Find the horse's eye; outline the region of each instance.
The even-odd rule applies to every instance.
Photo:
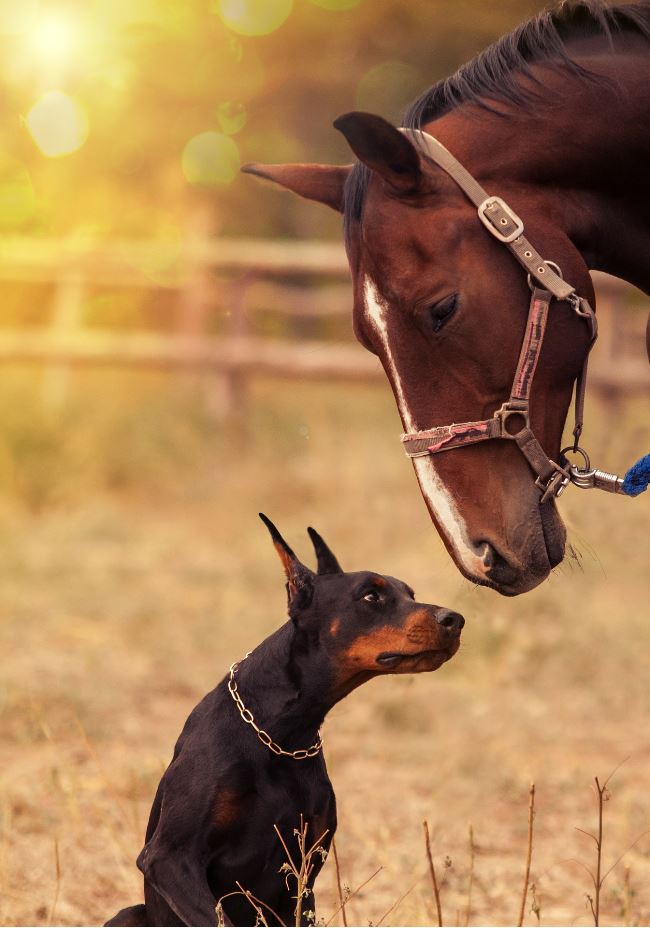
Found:
[[[440,331],[449,320],[453,314],[456,308],[458,299],[457,294],[451,294],[432,306],[430,310],[434,333]]]

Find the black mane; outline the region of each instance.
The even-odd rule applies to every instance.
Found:
[[[614,33],[621,31],[633,32],[650,40],[650,4],[649,0],[621,6],[612,6],[603,0],[562,0],[559,6],[542,12],[501,38],[459,69],[456,73],[429,88],[409,106],[402,123],[406,127],[418,129],[430,121],[463,104],[470,103],[492,112],[503,114],[503,108],[494,108],[494,102],[526,107],[538,101],[530,64],[550,59],[583,81],[604,80],[572,60],[566,46],[567,41],[600,34],[611,43]],[[363,164],[357,164],[349,175],[345,190],[344,218],[347,237],[351,221],[360,219],[370,172]],[[523,86],[519,77],[526,74],[532,81]]]

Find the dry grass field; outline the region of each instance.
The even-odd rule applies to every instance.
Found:
[[[141,880],[135,867],[154,790],[187,713],[235,660],[285,619],[281,570],[257,512],[267,511],[305,560],[312,554],[304,528],[311,523],[323,533],[348,569],[372,568],[408,579],[422,600],[450,604],[468,617],[462,648],[454,660],[434,675],[375,680],[335,708],[324,727],[326,756],[339,801],[338,848],[344,882],[352,889],[383,868],[349,903],[348,920],[357,924],[430,925],[436,922],[421,831],[423,818],[429,820],[446,924],[512,924],[517,915],[524,871],[529,783],[537,783],[533,873],[537,915],[527,906],[526,923],[588,925],[593,842],[576,830],[596,827],[593,776],[606,777],[619,763],[605,808],[604,859],[606,869],[650,826],[650,646],[648,502],[570,490],[560,502],[578,554],[533,593],[510,601],[464,582],[451,564],[430,522],[396,438],[400,427],[387,389],[257,383],[244,430],[222,430],[203,415],[192,388],[173,390],[157,376],[84,376],[71,407],[58,417],[33,403],[27,377],[6,385],[0,406],[0,538],[0,925],[100,924],[121,906],[141,901]],[[591,397],[585,434],[596,462],[621,471],[650,446],[650,429],[641,404],[603,405]],[[620,861],[604,883],[601,924],[638,925],[650,922],[650,839],[647,833]],[[318,918],[327,922],[338,906],[331,859],[317,883]],[[474,834],[472,887],[468,831]]]

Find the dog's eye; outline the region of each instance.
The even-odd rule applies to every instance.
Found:
[[[367,593],[363,596],[364,601],[371,603],[375,603],[379,602],[380,598],[379,594],[374,590]]]
[[[453,315],[457,306],[458,298],[458,294],[451,294],[432,306],[430,309],[430,314],[434,333],[440,331]]]

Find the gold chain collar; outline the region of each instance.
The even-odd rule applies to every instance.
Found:
[[[310,748],[291,751],[286,751],[277,744],[266,731],[259,728],[254,719],[252,712],[244,706],[235,681],[235,676],[244,660],[252,653],[248,652],[241,661],[233,663],[230,668],[230,678],[228,684],[228,689],[239,711],[241,718],[254,729],[259,740],[271,751],[275,754],[290,757],[297,761],[317,756],[322,749],[322,739],[318,730],[318,739]]]

